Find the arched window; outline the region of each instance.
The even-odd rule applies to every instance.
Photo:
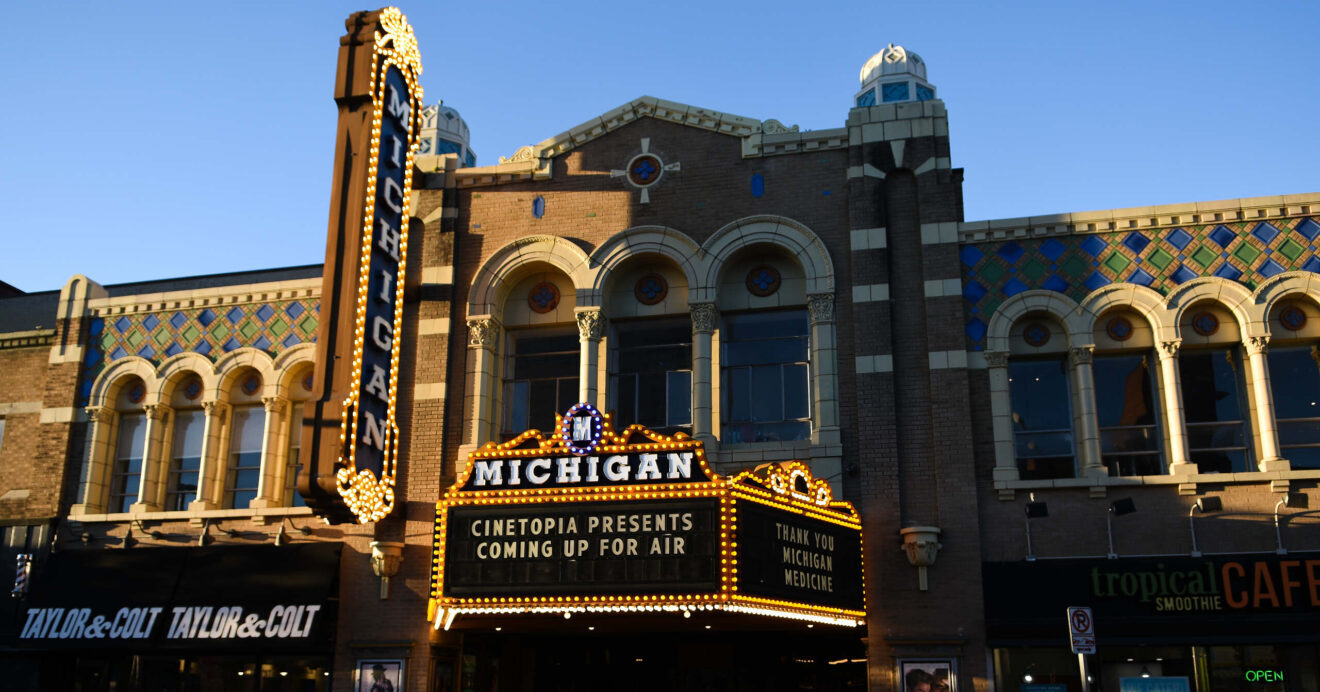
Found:
[[[250,501],[257,497],[261,478],[265,432],[266,412],[261,402],[262,378],[256,370],[246,369],[234,378],[230,395],[231,404],[229,446],[224,485],[223,508],[247,508]]]
[[[809,323],[806,310],[786,310],[724,315],[721,342],[722,441],[726,443],[805,440],[810,438],[811,420],[809,381]]]
[[[1282,457],[1288,459],[1292,469],[1320,469],[1320,311],[1311,300],[1294,299],[1283,301],[1272,309],[1269,320],[1271,339],[1268,354],[1269,377]]]
[[[1157,379],[1158,366],[1153,349],[1153,330],[1142,316],[1132,311],[1117,310],[1104,314],[1096,321],[1093,371],[1102,463],[1110,476],[1158,475],[1164,471],[1161,456],[1162,440]]]
[[[1201,472],[1241,472],[1254,470],[1251,430],[1239,328],[1232,314],[1217,304],[1204,303],[1191,306],[1186,310],[1179,326],[1183,342],[1179,357],[1179,375],[1186,427],[1189,460],[1197,465]]]
[[[1073,398],[1067,350],[1067,336],[1062,326],[1046,315],[1028,315],[1013,326],[1010,335],[1010,359],[1008,363],[1009,391],[1014,448],[1020,478],[1024,480],[1070,478],[1076,474],[1076,455],[1073,432]]]
[[[301,466],[300,449],[304,418],[309,401],[312,397],[314,372],[309,365],[297,371],[291,379],[290,392],[290,407],[288,440],[289,440],[284,477],[283,500],[282,505],[288,507],[305,507],[305,499],[296,489],[298,472]]]
[[[141,379],[134,378],[121,387],[116,403],[116,408],[119,413],[114,451],[109,478],[108,512],[127,512],[138,499],[146,447],[146,431],[147,423],[143,405],[147,389]]]
[[[690,318],[620,322],[615,329],[615,372],[610,381],[610,408],[615,412],[617,423],[622,426],[637,423],[658,431],[690,430],[692,418],[692,330]]]
[[[163,509],[167,511],[183,511],[196,499],[204,447],[205,413],[200,407],[204,386],[201,378],[195,375],[187,375],[176,385],[172,401],[173,414],[174,418]]]
[[[556,271],[537,271],[545,267],[533,266],[516,281],[505,298],[502,317],[507,331],[503,344],[500,432],[507,438],[533,428],[548,433],[554,430],[555,416],[571,407],[579,399],[581,341],[574,313],[576,294],[568,278]]]

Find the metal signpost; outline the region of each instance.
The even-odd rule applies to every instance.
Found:
[[[1082,692],[1090,692],[1091,686],[1087,668],[1086,655],[1096,653],[1094,622],[1092,611],[1090,607],[1068,607],[1067,612],[1071,649],[1078,656],[1081,679]]]

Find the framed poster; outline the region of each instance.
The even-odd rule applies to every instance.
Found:
[[[404,661],[400,659],[359,659],[356,671],[356,677],[355,688],[356,692],[404,692],[403,676],[404,672]]]
[[[899,659],[899,689],[903,692],[957,692],[957,679],[955,662],[951,659]]]

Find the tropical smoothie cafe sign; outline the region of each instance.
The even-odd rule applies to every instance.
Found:
[[[422,91],[417,81],[422,69],[416,39],[403,13],[393,7],[354,15],[348,19],[350,33],[342,42],[336,93],[340,114],[335,200],[332,204],[315,384],[317,393],[303,447],[305,469],[298,485],[311,506],[325,514],[343,517],[345,507],[360,524],[379,520],[394,510],[399,434],[397,410],[398,372],[408,240],[409,212],[414,155],[419,143]]]
[[[636,424],[616,432],[609,417],[588,404],[578,404],[558,418],[553,436],[532,429],[502,444],[489,443],[471,454],[458,480],[438,503],[430,616],[437,628],[449,628],[460,615],[650,612],[690,615],[707,611],[769,616],[848,626],[858,626],[865,620],[860,519],[850,503],[834,500],[829,485],[799,462],[772,463],[727,479],[709,468],[702,443],[681,433],[662,435]]]

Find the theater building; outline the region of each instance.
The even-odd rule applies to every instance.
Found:
[[[350,16],[333,92],[340,112],[324,265],[107,286],[76,275],[58,292],[0,295],[0,467],[6,570],[26,555],[0,638],[0,655],[32,689],[366,690],[381,676],[397,690],[1083,690],[1169,690],[1316,689],[1320,654],[1320,527],[1308,509],[1320,475],[1318,194],[966,222],[947,109],[920,56],[892,44],[863,64],[858,92],[840,95],[838,128],[802,131],[786,113],[745,117],[643,96],[480,167],[456,110],[423,104],[422,81],[444,96],[401,14],[387,10]],[[1070,647],[1066,607],[1091,606],[1097,641],[1084,673]]]

